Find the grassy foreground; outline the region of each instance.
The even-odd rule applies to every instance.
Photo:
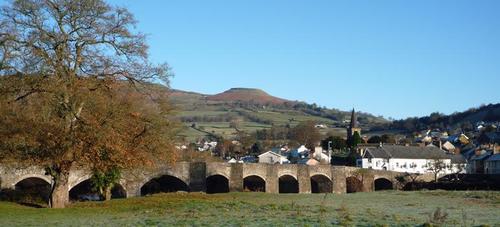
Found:
[[[166,226],[174,225],[187,226],[301,226],[341,225],[382,226],[419,226],[434,219],[446,226],[480,226],[500,226],[500,192],[446,192],[442,191],[412,192],[385,191],[387,192],[361,193],[342,195],[278,195],[259,193],[234,193],[215,195],[209,195],[197,193],[185,194],[161,194],[149,197],[125,199],[108,202],[73,203],[69,208],[60,210],[31,208],[11,203],[0,202],[0,226]],[[429,218],[438,208],[442,209],[436,218]]]

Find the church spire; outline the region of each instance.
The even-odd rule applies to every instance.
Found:
[[[350,141],[355,133],[357,132],[360,136],[361,134],[361,128],[359,128],[357,120],[357,115],[355,109],[353,108],[351,115],[351,119],[349,127],[347,129],[347,140]]]
[[[351,116],[350,128],[352,129],[357,128],[357,116],[354,108],[353,108]]]

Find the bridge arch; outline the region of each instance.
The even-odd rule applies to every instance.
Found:
[[[318,174],[311,176],[310,180],[311,184],[311,192],[314,193],[332,193],[333,191],[333,183],[331,179],[327,176],[323,174]]]
[[[265,178],[262,177],[258,175],[248,175],[250,176],[246,176],[243,180],[243,187],[244,191],[257,192],[266,192],[266,183]]]
[[[99,192],[95,191],[92,185],[91,178],[88,178],[84,180],[79,180],[79,183],[72,187],[69,191],[69,201],[92,201],[103,200],[103,199]],[[121,183],[115,183],[111,190],[111,199],[118,199],[127,197],[127,190],[123,187]]]
[[[220,174],[217,174],[209,176],[206,179],[206,191],[208,194],[227,193],[229,192],[229,179],[225,176]]]
[[[363,190],[363,184],[361,180],[354,176],[351,176],[346,178],[346,191],[347,193],[351,193],[362,192]]]
[[[299,193],[299,184],[297,178],[291,175],[286,174],[279,177],[279,193]]]
[[[187,182],[179,178],[168,174],[165,174],[158,177],[153,178],[148,181],[142,185],[140,190],[142,196],[147,195],[161,193],[166,193],[182,191],[189,192],[190,190]]]
[[[13,186],[14,186],[20,182],[26,179],[33,178],[41,179],[42,180],[46,182],[46,183],[50,185],[52,184],[52,180],[50,176],[38,174],[26,174],[28,175],[24,175],[21,177],[17,178]]]
[[[87,200],[96,201],[101,200],[100,195],[96,192],[92,190],[92,184],[90,178],[85,179],[77,181],[74,186],[69,188],[69,200],[72,201],[89,201]]]
[[[51,184],[46,179],[35,176],[25,177],[14,184],[14,190],[10,192],[14,193],[15,202],[26,205],[36,207],[43,207],[48,206],[51,192]]]
[[[374,189],[375,191],[386,190],[392,190],[394,189],[393,182],[386,178],[382,177],[381,177],[374,180]]]

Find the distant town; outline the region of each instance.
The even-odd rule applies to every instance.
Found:
[[[390,134],[367,136],[363,135],[362,129],[358,125],[356,113],[353,109],[350,123],[346,129],[347,134],[342,137],[324,139],[309,147],[304,144],[298,144],[294,147],[284,144],[272,148],[267,151],[263,151],[257,148],[258,144],[253,144],[247,152],[255,155],[242,155],[246,152],[236,152],[224,154],[220,151],[221,146],[219,141],[202,140],[196,143],[196,151],[209,153],[213,156],[219,156],[229,163],[252,163],[317,165],[322,164],[349,165],[369,169],[394,171],[404,173],[424,174],[438,171],[439,176],[454,174],[500,174],[500,135],[500,122],[491,122],[479,121],[467,130],[460,128],[450,130],[432,129],[414,132],[414,139],[400,138]],[[324,124],[316,124],[308,129],[314,131],[329,128]],[[242,142],[237,140],[230,140],[230,146],[241,146]],[[187,150],[189,145],[181,145],[176,148],[182,150]],[[434,162],[440,162],[439,170],[435,169]],[[349,146],[352,142],[357,139],[354,146]],[[354,159],[349,162],[348,157]],[[319,132],[310,132],[315,135]],[[309,134],[306,130],[303,134]],[[343,156],[338,154],[347,154]]]

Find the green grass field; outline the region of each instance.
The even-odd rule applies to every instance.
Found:
[[[500,226],[500,192],[447,192],[441,191],[411,192],[387,191],[385,192],[361,193],[342,195],[323,194],[309,195],[279,195],[259,193],[234,193],[215,195],[209,195],[196,193],[186,194],[161,194],[149,197],[135,198],[105,202],[73,203],[69,208],[60,210],[31,208],[11,203],[0,202],[0,226],[166,226],[176,225],[181,226],[329,226],[334,225],[357,226],[418,226],[431,221],[430,214],[441,208],[444,218],[439,218],[443,226]]]

